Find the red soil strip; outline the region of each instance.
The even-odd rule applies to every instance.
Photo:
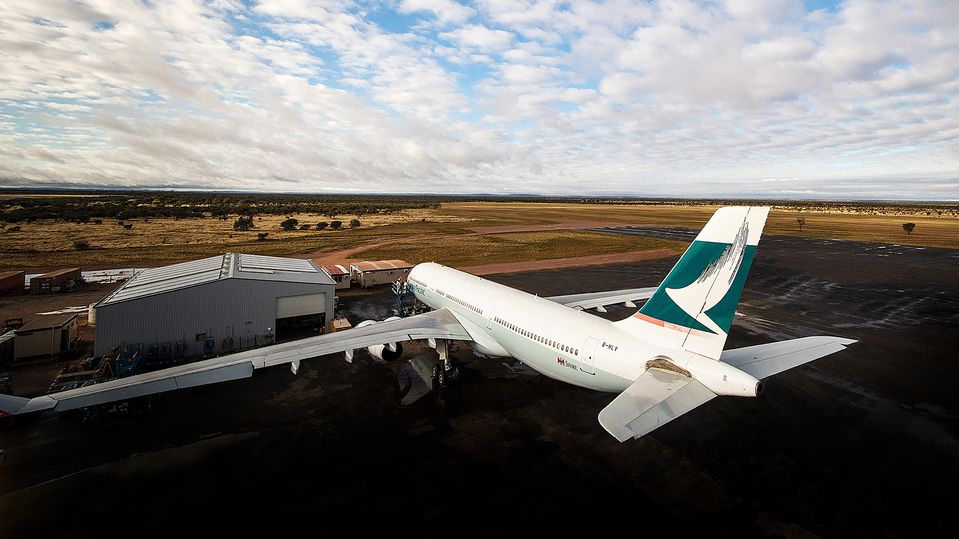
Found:
[[[495,234],[506,233],[547,231],[558,230],[573,230],[614,226],[622,226],[622,223],[614,223],[599,221],[571,221],[567,222],[535,225],[506,225],[496,226],[474,227],[468,229],[478,234]]]
[[[619,253],[553,259],[525,262],[491,264],[463,267],[457,269],[476,275],[483,275],[522,272],[549,269],[553,269],[636,262],[666,258],[678,256],[680,253],[671,249],[661,248],[656,249]]]

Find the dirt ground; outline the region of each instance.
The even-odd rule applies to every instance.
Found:
[[[501,263],[487,264],[472,266],[462,266],[457,268],[475,275],[486,275],[523,272],[551,269],[584,267],[601,265],[630,263],[665,258],[674,258],[678,252],[674,249],[651,249],[624,253],[606,254],[525,262]]]
[[[407,407],[398,406],[398,388],[390,370],[362,358],[349,365],[338,355],[304,362],[299,377],[282,367],[258,372],[252,379],[166,394],[144,415],[130,414],[91,424],[47,415],[0,431],[0,447],[8,454],[0,472],[0,537],[113,536],[140,530],[150,535],[289,534],[307,525],[364,534],[507,537],[531,535],[581,536],[654,534],[743,537],[951,537],[952,498],[940,491],[959,480],[959,361],[959,285],[954,277],[959,251],[764,235],[726,347],[818,334],[840,335],[860,340],[845,351],[766,380],[766,395],[756,399],[718,398],[637,441],[619,444],[600,427],[595,416],[614,396],[578,388],[475,357],[465,345],[453,352],[464,368],[463,380],[445,395]],[[492,279],[542,296],[657,285],[676,260],[672,258],[592,267],[589,280],[573,269],[501,274]],[[393,299],[383,291],[347,297],[342,308],[353,322],[387,315]],[[659,235],[684,242],[691,232],[660,230]],[[601,316],[616,319],[631,313],[620,306]],[[434,354],[422,345],[411,345],[410,355]]]
[[[100,300],[118,287],[120,283],[87,283],[80,289],[70,293],[36,295],[26,294],[0,295],[0,320],[10,318],[23,318],[25,322],[34,317],[43,316],[39,313],[50,312],[73,307],[85,307]],[[86,312],[80,313],[81,318],[85,318]]]

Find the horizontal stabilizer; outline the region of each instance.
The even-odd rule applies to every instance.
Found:
[[[758,379],[762,379],[842,350],[857,341],[852,339],[828,336],[813,336],[723,351],[720,360],[749,374]]]
[[[685,413],[714,398],[715,394],[699,382],[691,378],[663,370],[653,368],[649,369],[599,413],[598,419],[601,425],[621,442],[631,438],[639,438]]]
[[[627,306],[636,306],[631,302],[645,300],[651,297],[656,290],[656,287],[626,289],[548,297],[544,298],[572,308],[585,310],[619,304],[627,304]]]

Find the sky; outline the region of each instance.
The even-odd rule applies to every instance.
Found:
[[[388,0],[381,2],[338,0],[3,0],[0,9],[0,187],[155,188],[289,192],[454,193],[706,197],[959,199],[959,2],[912,0],[830,2],[825,0],[689,1]]]

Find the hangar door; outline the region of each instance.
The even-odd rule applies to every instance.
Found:
[[[294,296],[276,298],[276,341],[285,341],[313,336],[324,332],[326,324],[326,293],[317,293]]]
[[[326,293],[316,293],[301,295],[276,298],[276,318],[278,319],[325,313],[326,303]]]

